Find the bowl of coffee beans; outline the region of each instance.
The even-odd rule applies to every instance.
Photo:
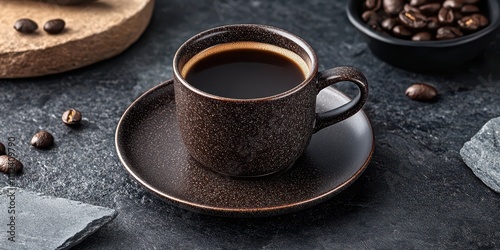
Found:
[[[500,4],[498,0],[350,0],[347,9],[348,18],[366,39],[369,47],[373,54],[382,60],[394,66],[413,71],[440,71],[454,69],[467,63],[479,56],[495,37],[500,25]]]

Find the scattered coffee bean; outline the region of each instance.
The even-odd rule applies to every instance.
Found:
[[[54,139],[52,135],[48,132],[44,130],[42,130],[35,134],[31,140],[31,144],[36,147],[39,148],[47,148],[53,145]]]
[[[63,113],[62,118],[63,123],[67,125],[74,125],[79,124],[82,118],[82,116],[81,112],[75,109],[69,109]]]
[[[407,89],[405,93],[410,99],[420,101],[431,101],[435,99],[437,97],[438,93],[436,88],[430,85],[423,83],[416,83],[407,88]]]
[[[58,34],[62,32],[64,30],[65,26],[65,21],[61,19],[52,19],[54,20],[50,20],[45,23],[43,28],[47,33],[52,34]]]
[[[15,22],[14,27],[17,31],[22,32],[20,33],[30,34],[36,31],[38,27],[38,26],[33,20],[26,18],[22,18],[24,19],[20,19]]]
[[[13,157],[10,157],[6,155],[0,155],[0,172],[7,174],[12,174],[10,173],[18,174],[22,172],[23,168],[23,164],[19,161]]]
[[[375,0],[364,0],[364,11],[362,14],[362,18],[365,23],[373,29],[382,33],[392,35],[404,39],[416,41],[443,40],[452,39],[473,33],[485,27],[490,23],[487,16],[488,11],[480,8],[487,5],[479,5],[480,0],[383,0],[379,1]]]
[[[5,155],[6,153],[6,149],[4,145],[5,144],[0,143],[0,155]]]

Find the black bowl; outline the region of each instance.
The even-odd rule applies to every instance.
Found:
[[[463,65],[479,56],[484,50],[493,40],[496,36],[495,32],[500,25],[500,6],[498,0],[482,0],[487,10],[486,14],[490,20],[490,24],[482,30],[459,38],[441,41],[415,41],[400,39],[387,34],[383,34],[372,29],[360,18],[363,12],[363,0],[350,0],[347,9],[348,18],[353,25],[366,37],[368,45],[373,54],[382,60],[394,66],[412,71],[424,72],[427,71],[443,71],[453,69]]]

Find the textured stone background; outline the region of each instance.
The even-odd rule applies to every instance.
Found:
[[[116,219],[86,240],[77,249],[116,249],[217,248],[226,249],[246,247],[272,249],[277,248],[298,249],[342,247],[348,249],[376,248],[380,249],[469,248],[500,249],[500,196],[485,186],[460,159],[459,150],[489,119],[500,116],[500,36],[488,47],[484,56],[464,69],[452,73],[431,75],[418,74],[394,68],[376,59],[348,21],[344,12],[345,1],[287,1],[283,0],[263,1],[222,0],[210,1],[178,0],[159,0],[150,26],[141,39],[122,55],[86,68],[58,75],[32,79],[0,80],[0,141],[5,142],[9,136],[16,138],[19,158],[25,165],[25,173],[16,179],[16,186],[29,190],[116,209],[119,213]],[[125,172],[118,160],[114,146],[114,131],[120,116],[129,104],[143,92],[171,77],[171,63],[175,50],[188,38],[198,32],[215,26],[232,23],[259,23],[277,26],[293,32],[307,40],[317,51],[321,69],[343,65],[350,65],[360,68],[370,80],[371,94],[365,109],[375,129],[376,149],[372,162],[361,178],[343,193],[320,205],[298,213],[265,219],[225,219],[196,214],[168,205],[143,189]],[[426,82],[437,86],[441,95],[436,103],[422,103],[409,100],[403,93],[412,82]],[[56,146],[49,150],[33,149],[28,142],[38,129],[47,129],[55,136]],[[82,127],[75,130],[62,125],[59,115],[70,106],[81,110],[85,117]],[[8,185],[7,176],[0,176],[0,187]],[[341,86],[344,91],[350,92],[349,88]]]

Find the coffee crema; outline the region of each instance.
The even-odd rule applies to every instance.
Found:
[[[216,45],[206,49],[192,57],[181,69],[181,75],[190,85],[202,91],[210,94],[228,98],[245,99],[263,98],[279,94],[292,89],[304,81],[309,73],[309,68],[307,63],[297,54],[289,50],[274,45],[256,42],[244,41],[242,42],[235,42]]]

